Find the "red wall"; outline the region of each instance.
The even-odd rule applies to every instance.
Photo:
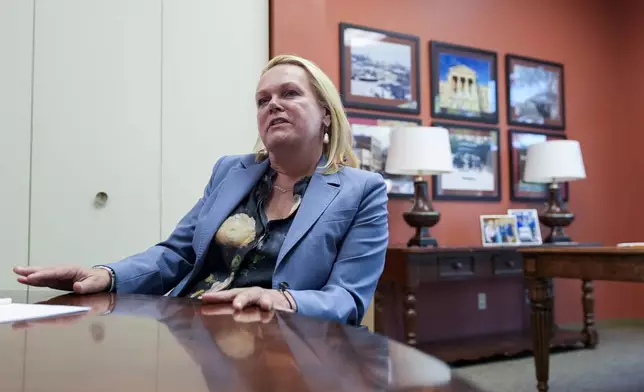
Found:
[[[616,39],[612,43],[618,53],[616,57],[616,74],[613,80],[615,84],[615,92],[616,122],[609,131],[621,146],[615,148],[618,167],[614,167],[615,172],[622,174],[614,187],[620,206],[620,219],[615,220],[618,225],[634,233],[631,237],[644,242],[644,235],[640,222],[644,222],[644,210],[641,206],[644,199],[644,182],[642,176],[644,172],[644,160],[642,156],[642,146],[644,146],[644,123],[642,115],[644,104],[644,73],[640,70],[644,62],[644,2],[633,0],[626,0],[618,10],[615,20]],[[630,303],[634,316],[644,318],[644,308],[640,305],[644,294],[644,285],[634,285]],[[628,80],[628,88],[619,87],[624,79]]]
[[[599,241],[608,245],[624,241],[644,241],[643,212],[637,205],[644,196],[641,177],[644,172],[644,160],[639,158],[644,118],[637,116],[638,102],[644,102],[644,88],[631,88],[633,80],[624,77],[636,77],[635,84],[644,86],[644,77],[639,70],[644,61],[644,48],[639,43],[644,36],[643,5],[638,2],[611,2],[599,0],[553,0],[531,1],[501,0],[271,0],[271,54],[293,53],[317,62],[339,86],[338,23],[345,22],[416,35],[421,38],[420,63],[421,67],[422,107],[420,117],[425,125],[430,123],[429,60],[428,48],[430,39],[477,47],[498,52],[498,60],[502,179],[503,198],[500,203],[436,202],[435,206],[442,214],[441,221],[433,232],[443,246],[480,244],[478,215],[501,213],[509,208],[541,206],[509,202],[509,189],[507,139],[504,55],[509,52],[563,63],[565,67],[567,134],[569,138],[579,140],[582,146],[588,178],[571,184],[571,210],[576,213],[576,220],[568,231],[576,241]],[[638,300],[644,289],[631,284],[598,282],[596,286],[596,312],[599,319],[644,316]],[[580,282],[561,280],[556,282],[556,316],[559,323],[581,322]],[[392,243],[404,243],[413,232],[402,219],[401,213],[409,208],[409,201],[395,200],[389,204]]]

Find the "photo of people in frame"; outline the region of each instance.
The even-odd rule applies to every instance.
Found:
[[[482,246],[487,247],[514,246],[519,244],[517,222],[517,218],[512,215],[480,215],[480,226],[482,238]]]
[[[508,209],[508,215],[512,215],[516,217],[517,221],[517,231],[520,243],[523,245],[538,245],[542,244],[542,239],[537,209]]]

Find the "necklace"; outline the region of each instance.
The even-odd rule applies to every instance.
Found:
[[[273,188],[274,188],[283,193],[285,193],[289,191],[291,191],[286,189],[285,189],[275,184],[273,184]]]

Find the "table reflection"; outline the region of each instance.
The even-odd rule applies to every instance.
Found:
[[[112,391],[116,389],[160,392],[181,390],[198,391],[374,391],[397,390],[474,391],[461,382],[456,390],[448,367],[439,361],[408,347],[362,329],[286,313],[264,312],[257,308],[235,311],[228,305],[204,305],[200,301],[180,298],[105,293],[88,296],[65,294],[36,303],[88,306],[92,310],[87,313],[29,322],[0,325],[0,344],[7,340],[13,343],[8,346],[13,358],[22,356],[24,360],[22,383],[18,380],[8,384],[10,391],[71,391],[84,389]],[[4,370],[0,370],[0,380],[6,375]]]

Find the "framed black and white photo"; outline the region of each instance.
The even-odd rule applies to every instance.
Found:
[[[565,135],[560,133],[556,134],[552,134],[535,131],[530,131],[510,129],[508,137],[510,172],[510,198],[512,201],[527,202],[546,202],[548,195],[548,184],[538,183],[528,183],[523,180],[528,147],[533,144],[553,140],[567,139]],[[561,192],[563,200],[567,202],[570,196],[570,190],[567,182],[561,185]]]
[[[412,176],[398,175],[389,174],[384,172],[387,156],[391,129],[400,126],[420,126],[422,123],[420,119],[395,116],[347,112],[347,116],[352,128],[353,150],[359,161],[359,165],[361,169],[380,173],[384,178],[390,198],[412,198],[414,193],[414,184]]]
[[[431,116],[435,118],[470,121],[494,124],[498,123],[497,54],[491,51],[441,42],[431,41],[430,46],[431,78]]]
[[[508,124],[556,130],[564,130],[566,125],[564,83],[564,69],[563,64],[509,54],[506,58],[507,111]]]
[[[454,172],[433,176],[433,199],[439,200],[497,201],[501,199],[500,159],[499,142],[499,130],[495,128],[433,122],[431,126],[443,127],[448,130],[450,139]]]
[[[415,36],[344,23],[340,23],[340,91],[344,106],[348,108],[370,109],[401,113],[420,114],[419,41],[419,37]]]

